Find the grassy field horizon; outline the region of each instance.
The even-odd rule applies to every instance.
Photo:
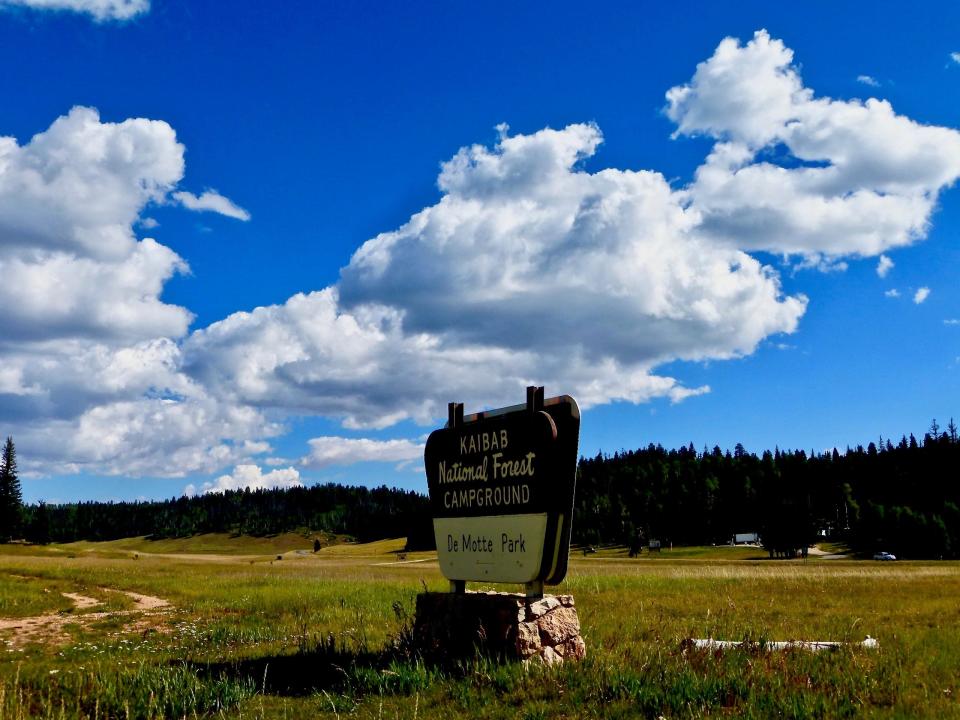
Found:
[[[91,541],[85,540],[63,543],[53,542],[41,545],[23,542],[0,546],[0,554],[24,553],[29,554],[66,554],[82,552],[94,552],[102,554],[113,552],[168,554],[274,555],[290,552],[313,552],[314,539],[321,540],[321,554],[352,554],[405,553],[406,538],[388,538],[371,542],[362,543],[349,536],[302,529],[301,530],[265,535],[253,535],[230,533],[203,533],[185,537],[163,538],[140,536],[104,541]],[[749,544],[731,545],[666,546],[652,553],[645,547],[638,557],[646,559],[671,558],[692,558],[725,560],[768,559],[768,554],[761,546]],[[625,545],[607,544],[592,546],[572,544],[571,555],[595,558],[629,557],[629,550]],[[815,546],[824,548],[827,553],[849,553],[846,545],[835,543],[822,543]]]
[[[631,559],[624,548],[600,548],[588,556],[574,548],[566,581],[549,592],[574,594],[589,655],[584,662],[548,669],[480,658],[448,668],[427,664],[404,642],[418,592],[447,590],[433,553],[403,553],[402,538],[366,544],[333,541],[314,554],[311,535],[288,534],[271,538],[203,536],[166,542],[143,539],[47,546],[0,546],[0,718],[333,717],[690,717],[960,717],[960,562],[884,562],[850,559],[769,560],[759,547],[676,548]],[[728,640],[832,640],[852,643],[834,652],[766,652],[755,646],[722,652],[692,650],[684,640],[709,637]],[[867,635],[879,640],[878,651],[857,646]],[[471,585],[471,589],[514,590],[518,587]]]

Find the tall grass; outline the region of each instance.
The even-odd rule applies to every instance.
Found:
[[[75,671],[42,677],[36,669],[22,674],[20,665],[11,680],[0,680],[0,718],[12,720],[31,720],[35,718],[124,718],[148,720],[189,717],[220,712],[234,707],[255,693],[256,688],[250,679],[223,676],[202,679],[187,665],[160,666],[141,661],[126,667],[100,663]]]

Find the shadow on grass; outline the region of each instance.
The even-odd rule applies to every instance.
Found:
[[[466,665],[459,661],[470,659],[434,656],[430,653],[426,659],[414,642],[411,617],[400,603],[395,603],[393,608],[399,622],[399,628],[383,647],[371,650],[364,632],[322,636],[301,634],[296,653],[237,659],[231,661],[188,664],[200,678],[230,678],[243,683],[250,683],[261,693],[285,696],[305,696],[320,693],[344,694],[356,697],[371,693],[390,694],[408,694],[425,689],[434,682],[448,676],[461,674]],[[477,646],[476,652],[483,655],[483,649]]]
[[[209,663],[190,663],[200,677],[230,677],[243,681],[250,681],[260,691],[270,694],[292,696],[304,696],[323,691],[342,691],[366,684],[363,680],[375,676],[379,676],[400,660],[390,648],[377,652],[366,649],[348,649],[339,645],[332,636],[310,649],[302,649],[296,653]]]
[[[491,651],[480,642],[457,656],[430,652],[425,655],[413,647],[410,633],[402,633],[380,650],[370,650],[365,642],[346,642],[330,635],[294,653],[211,663],[187,663],[196,674],[204,679],[227,678],[243,683],[251,683],[257,690],[266,694],[297,697],[320,693],[343,694],[355,697],[371,694],[409,694],[426,689],[439,680],[461,678],[480,670],[511,674],[517,672],[520,662]]]

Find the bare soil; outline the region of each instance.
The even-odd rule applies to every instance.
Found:
[[[91,612],[75,615],[69,612],[54,613],[24,618],[0,618],[0,636],[4,637],[7,649],[16,649],[32,643],[62,644],[70,640],[66,630],[67,625],[88,626],[93,623],[108,618],[129,617],[131,621],[129,630],[142,631],[152,624],[148,619],[170,608],[170,603],[165,599],[133,592],[101,588],[108,592],[119,592],[131,598],[135,604],[135,609],[106,612]],[[84,611],[102,604],[99,600],[76,593],[61,593],[74,603],[73,611]]]

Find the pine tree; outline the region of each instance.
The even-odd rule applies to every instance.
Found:
[[[22,511],[22,494],[18,477],[15,448],[12,438],[8,436],[0,458],[0,541],[7,542],[14,538],[20,530]]]

